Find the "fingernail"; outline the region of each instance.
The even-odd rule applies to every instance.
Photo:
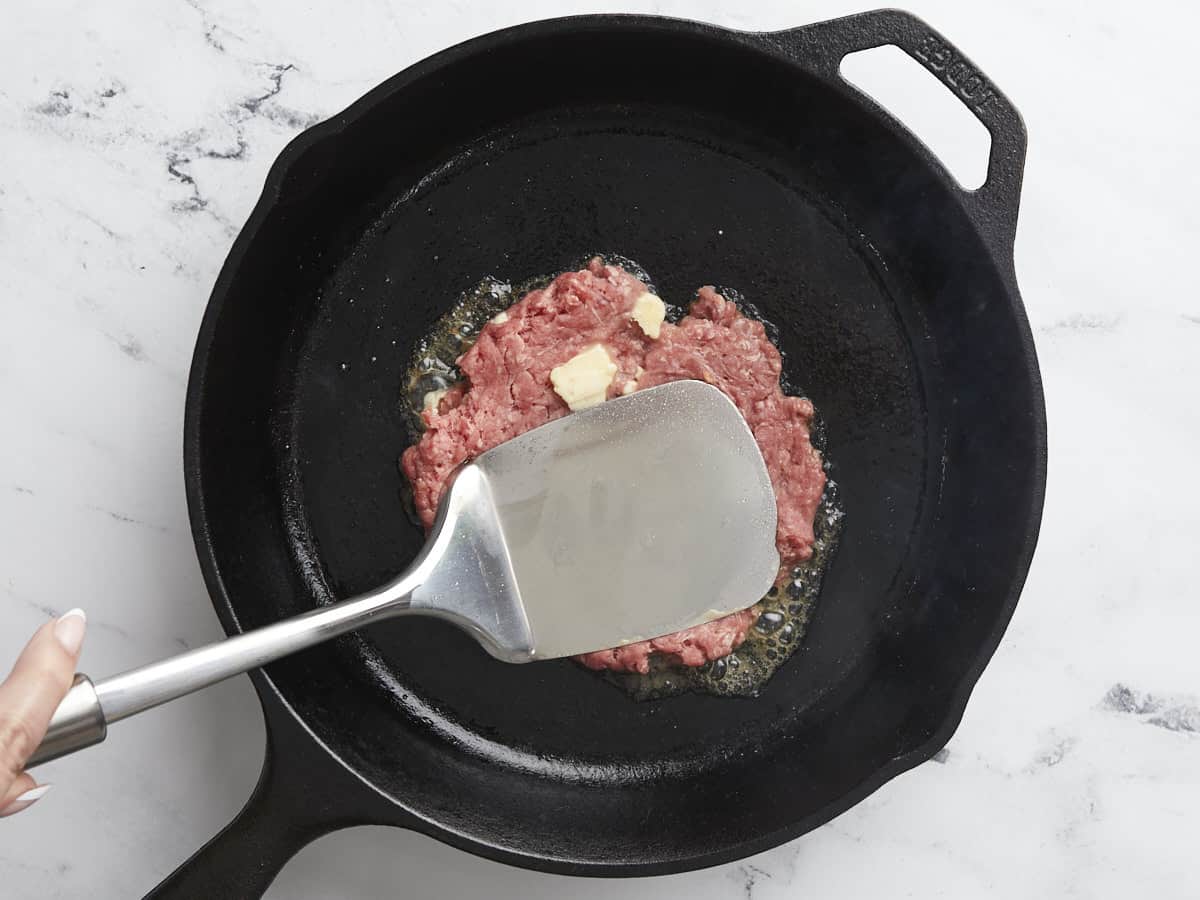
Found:
[[[74,655],[78,653],[83,641],[86,629],[86,614],[81,608],[75,608],[62,615],[54,625],[54,636],[69,654]]]
[[[52,785],[48,783],[33,788],[21,794],[0,812],[0,817],[12,815],[21,811],[32,805],[48,793]]]

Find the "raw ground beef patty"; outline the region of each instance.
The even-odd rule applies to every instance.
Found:
[[[605,348],[616,367],[607,398],[685,378],[714,384],[733,400],[750,426],[763,455],[775,491],[778,512],[777,545],[781,559],[781,579],[812,554],[814,516],[826,483],[821,457],[810,441],[811,401],[785,395],[780,388],[781,358],[761,323],[747,317],[710,287],[701,288],[688,314],[676,324],[664,321],[656,339],[649,336],[633,315],[634,304],[648,288],[624,269],[593,259],[585,270],[561,274],[544,289],[532,291],[486,325],[457,363],[463,378],[421,415],[426,429],[418,442],[404,452],[401,465],[412,486],[416,509],[427,530],[432,525],[446,479],[459,464],[532,428],[570,413],[551,383],[551,371],[597,343]],[[673,634],[576,657],[589,668],[646,673],[652,654],[662,654],[688,667],[727,655],[742,643],[758,612],[753,608]]]

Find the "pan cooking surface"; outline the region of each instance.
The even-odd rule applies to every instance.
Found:
[[[202,562],[227,627],[249,627],[378,585],[406,566],[424,539],[404,510],[398,456],[409,440],[402,393],[413,345],[458,298],[488,276],[511,282],[566,268],[596,249],[610,249],[645,265],[665,301],[684,306],[702,283],[735,287],[778,326],[786,378],[817,404],[846,522],[803,646],[753,700],[690,695],[639,704],[568,660],[517,666],[492,661],[466,634],[432,620],[400,620],[271,666],[268,706],[283,699],[324,747],[299,750],[355,771],[394,811],[365,813],[342,801],[337,822],[384,821],[417,826],[475,851],[546,869],[615,873],[677,870],[762,849],[826,819],[948,731],[1010,612],[1031,551],[1044,469],[1040,389],[1005,247],[991,246],[959,190],[909,137],[836,84],[796,66],[769,41],[681,23],[599,19],[532,27],[450,53],[382,89],[326,135],[301,142],[272,176],[272,198],[239,241],[214,294],[193,374],[187,450],[190,492]],[[547,79],[546,60],[571,59]],[[644,67],[613,66],[613,58],[645,60]]]
[[[412,342],[431,328],[433,319],[414,314],[413,300],[426,297],[425,313],[441,314],[465,290],[488,274],[519,281],[528,273],[566,268],[601,238],[644,264],[669,302],[685,305],[698,283],[737,284],[779,323],[790,381],[805,386],[826,420],[829,453],[847,482],[847,515],[852,532],[860,509],[880,502],[862,492],[890,478],[906,486],[872,541],[830,571],[827,610],[818,605],[818,623],[832,616],[839,631],[852,630],[853,653],[822,654],[819,643],[800,651],[795,666],[767,688],[762,700],[782,708],[781,728],[874,651],[879,619],[898,600],[887,593],[900,571],[917,516],[924,477],[924,411],[900,316],[867,246],[802,184],[788,184],[762,153],[729,141],[730,123],[712,123],[707,135],[681,123],[673,135],[664,128],[664,110],[597,111],[526,126],[519,141],[485,141],[435,170],[416,192],[382,217],[336,272],[308,334],[296,372],[295,443],[311,538],[296,551],[319,562],[336,597],[366,589],[410,559],[424,540],[399,503],[404,483],[395,461],[408,440],[402,395]],[[515,668],[488,660],[469,637],[434,622],[405,620],[379,627],[354,651],[372,654],[371,675],[396,696],[446,709],[453,728],[490,736],[512,750],[597,767],[674,763],[701,750],[696,765],[715,765],[739,747],[738,732],[761,720],[763,704],[675,700],[643,711],[568,660]],[[847,574],[884,554],[888,559],[863,586],[846,584]],[[873,384],[853,370],[890,367],[897,358],[908,365]],[[884,448],[899,450],[906,465],[900,470]],[[651,132],[630,124],[656,122]],[[551,709],[548,696],[568,701]]]

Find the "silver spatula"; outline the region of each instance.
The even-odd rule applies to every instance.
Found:
[[[36,765],[104,740],[108,724],[365,625],[407,613],[437,616],[469,630],[492,656],[515,663],[572,655],[663,635],[751,606],[770,589],[778,570],[775,499],[761,453],[737,409],[717,388],[689,380],[649,389],[564,417],[490,450],[458,470],[425,547],[409,569],[392,582],[365,595],[328,606],[96,683],[79,674],[30,765]]]

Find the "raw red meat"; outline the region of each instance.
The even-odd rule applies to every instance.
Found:
[[[602,343],[618,367],[608,397],[619,396],[629,381],[641,389],[681,379],[703,380],[718,387],[734,401],[750,426],[762,452],[776,493],[778,516],[777,543],[781,558],[781,578],[812,553],[814,515],[826,484],[821,457],[810,441],[811,401],[785,395],[780,388],[781,358],[760,322],[748,318],[710,287],[702,287],[689,313],[678,324],[664,323],[657,339],[648,338],[629,313],[646,286],[622,268],[593,259],[585,270],[562,274],[544,289],[532,291],[507,310],[507,319],[485,325],[474,345],[457,361],[464,379],[423,415],[426,430],[418,443],[405,451],[401,464],[413,487],[416,509],[427,529],[432,525],[446,477],[461,463],[525,431],[569,413],[568,407],[551,387],[549,372],[593,344]],[[752,608],[678,633],[577,657],[588,668],[647,672],[651,655],[662,654],[691,667],[726,655],[742,643],[758,612]]]

